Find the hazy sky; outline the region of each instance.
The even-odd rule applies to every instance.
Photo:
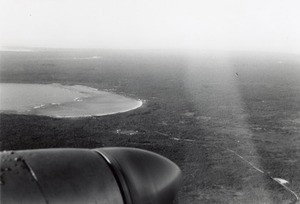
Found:
[[[2,46],[14,46],[94,48],[156,48],[160,49],[181,48],[230,50],[250,50],[300,53],[300,0],[167,0],[43,0],[0,0],[1,25],[0,30]]]

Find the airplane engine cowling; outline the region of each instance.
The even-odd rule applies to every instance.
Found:
[[[80,204],[85,203],[114,204],[163,204],[172,203],[178,189],[181,175],[180,169],[171,161],[155,153],[139,149],[131,148],[99,148],[97,149],[44,149],[1,152],[1,180],[0,178],[1,200],[1,204],[12,203],[43,203],[47,204],[64,203]]]

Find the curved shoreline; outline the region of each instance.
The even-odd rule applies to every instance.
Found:
[[[129,96],[121,94],[121,95],[114,92],[101,90],[91,87],[83,85],[65,85],[57,83],[47,84],[6,83],[0,83],[6,92],[4,91],[3,98],[7,97],[8,100],[13,106],[8,105],[4,103],[4,107],[1,107],[0,113],[8,113],[27,115],[46,116],[54,118],[73,118],[90,117],[110,115],[127,112],[139,108],[143,105],[143,101],[139,99],[135,99]],[[22,100],[27,93],[30,96],[30,103],[23,103]],[[19,95],[14,94],[16,90],[21,91]],[[19,104],[12,101],[21,101]],[[46,98],[42,95],[46,92]],[[37,100],[31,100],[31,99],[37,97]]]
[[[110,115],[122,113],[128,112],[136,109],[141,107],[143,104],[142,100],[139,100],[138,98],[139,103],[140,101],[139,105],[138,105],[135,107],[127,110],[115,112],[113,112],[105,114],[101,114],[89,115],[73,116],[58,116],[52,117],[54,116],[50,116],[48,117],[59,118],[81,118],[94,117],[98,117]]]

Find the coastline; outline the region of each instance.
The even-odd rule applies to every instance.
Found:
[[[0,126],[1,134],[1,150],[7,150],[49,148],[91,148],[115,146],[125,146],[146,149],[164,155],[184,169],[182,188],[178,195],[178,203],[187,204],[216,202],[217,203],[293,203],[295,197],[283,187],[269,177],[280,178],[290,182],[285,184],[298,195],[300,194],[300,175],[294,172],[299,172],[299,149],[297,145],[299,141],[298,115],[299,87],[298,72],[288,66],[284,67],[283,78],[278,78],[280,73],[273,69],[273,60],[267,57],[254,55],[233,56],[239,77],[234,76],[243,110],[233,111],[237,109],[232,102],[232,89],[225,88],[220,91],[220,86],[210,84],[219,83],[219,78],[209,74],[218,66],[223,66],[221,56],[211,59],[203,55],[193,59],[191,66],[178,55],[145,55],[135,52],[102,51],[95,53],[83,52],[82,57],[102,54],[106,59],[98,63],[91,60],[69,61],[62,62],[58,60],[50,62],[41,57],[75,56],[71,53],[43,53],[43,56],[28,52],[22,55],[7,52],[0,78],[2,82],[47,83],[59,83],[65,85],[80,84],[121,95],[145,100],[142,108],[120,114],[113,114],[101,117],[84,117],[73,119],[33,115],[1,114]],[[229,151],[224,151],[224,147],[230,149],[269,174],[269,176],[262,174],[238,156]],[[245,119],[252,134],[246,134],[243,128],[245,124],[241,123]],[[249,139],[257,148],[256,154],[250,152]],[[228,104],[228,112],[218,107]],[[260,163],[252,163],[256,158]],[[278,79],[278,86],[273,86]],[[249,71],[249,66],[255,69]],[[24,69],[20,70],[19,63]],[[287,59],[286,62],[293,62]]]
[[[95,117],[115,114],[127,112],[138,108],[143,105],[143,101],[139,99],[132,98],[132,96],[121,95],[114,92],[109,91],[105,90],[100,90],[96,88],[78,84],[66,85],[59,83],[48,83],[44,84],[36,83],[0,83],[1,84],[11,84],[19,86],[25,85],[36,86],[40,89],[44,88],[39,85],[45,86],[44,89],[49,88],[49,89],[53,88],[63,90],[57,94],[51,90],[50,95],[51,101],[44,102],[39,104],[26,104],[27,106],[25,110],[21,110],[16,109],[5,109],[0,110],[0,113],[7,114],[11,113],[23,115],[37,115],[46,116],[54,118],[72,118]],[[70,96],[67,100],[61,101],[54,101],[57,100],[61,100],[60,95],[66,94],[62,91],[66,91],[73,94],[70,99]],[[75,115],[71,115],[73,108]],[[51,98],[51,94],[55,95],[55,97]],[[95,112],[95,114],[89,114],[89,112]],[[97,109],[97,105],[99,105],[99,109]],[[97,114],[97,110],[101,112]],[[105,109],[109,110],[106,113]],[[6,97],[11,97],[11,96],[7,96],[3,95]],[[16,94],[12,97],[15,98]],[[122,107],[123,104],[126,107]],[[67,115],[69,111],[70,115]],[[61,115],[58,113],[61,112]]]
[[[139,103],[140,102],[138,106],[137,104],[137,106],[130,109],[129,109],[122,111],[118,111],[105,114],[101,114],[89,115],[73,116],[50,116],[48,117],[57,118],[73,118],[71,119],[80,118],[96,117],[98,117],[110,115],[122,113],[128,112],[134,110],[143,106],[145,104],[142,102],[143,101],[138,99]]]

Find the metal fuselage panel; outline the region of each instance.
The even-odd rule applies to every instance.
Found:
[[[109,203],[122,204],[123,200],[119,187],[108,164],[97,152],[85,149],[46,149],[42,150],[30,150],[1,153],[1,158],[2,162],[1,167],[1,203],[56,203],[70,203],[74,204],[89,203],[100,203],[107,204]]]

